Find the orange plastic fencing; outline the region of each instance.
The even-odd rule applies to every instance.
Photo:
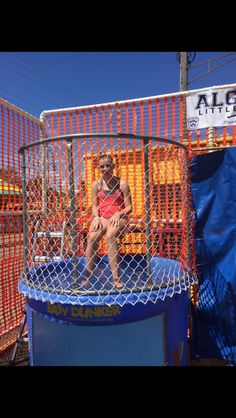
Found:
[[[20,162],[18,152],[18,148],[22,145],[39,139],[41,122],[35,118],[5,101],[0,98],[0,133],[1,137],[0,156],[0,350],[2,350],[10,344],[15,341],[19,326],[22,320],[25,302],[23,296],[18,291],[18,280],[23,267],[23,259],[22,242],[23,238],[22,229],[22,195],[20,171]]]
[[[48,137],[72,133],[95,132],[127,132],[131,133],[153,135],[169,139],[175,140],[188,145],[189,149],[199,149],[211,146],[219,146],[236,145],[236,126],[214,127],[212,135],[212,128],[198,129],[194,131],[187,131],[185,127],[186,125],[186,107],[185,103],[186,91],[185,93],[162,96],[156,98],[138,99],[113,103],[50,111],[43,113],[43,120],[46,127],[46,136]]]
[[[177,141],[184,144],[188,147],[190,157],[203,152],[208,152],[207,148],[211,147],[230,146],[236,145],[236,126],[230,126],[200,129],[193,131],[186,131],[186,92],[175,94],[143,99],[137,99],[113,103],[44,112],[43,119],[47,137],[69,134],[88,132],[126,132],[131,133],[153,135]],[[158,235],[152,234],[155,251],[158,255],[174,258],[183,244],[182,255],[186,256],[184,244],[187,240],[186,229],[180,219],[181,207],[178,207],[179,195],[183,192],[177,183],[169,181],[164,173],[170,171],[168,166],[171,162],[161,161],[161,153],[157,152],[158,165],[163,167],[162,174],[158,176],[154,171],[151,176],[150,185],[153,201],[157,200],[156,215],[158,230]],[[79,213],[84,212],[85,216],[81,221],[85,229],[89,221],[91,203],[89,199],[89,187],[96,176],[96,172],[88,166],[88,161],[85,165],[85,174],[84,195],[82,199],[78,195]],[[125,234],[122,240],[121,252],[125,252],[129,248],[139,251],[143,244],[143,238],[142,233]],[[142,199],[137,199],[137,195],[143,195],[144,191],[134,187],[134,200],[136,204],[134,211],[134,221],[136,225],[143,216],[143,211],[138,204]],[[128,173],[131,167],[129,163],[128,143],[127,142],[126,161],[121,161],[123,156],[118,157],[118,166],[125,167],[122,173],[118,173],[128,180]],[[137,151],[133,152],[131,156],[137,176],[143,177],[143,172],[139,172],[139,165],[143,166]],[[173,172],[172,177],[178,178],[178,170],[182,170],[174,162],[175,158],[173,154],[172,168]],[[106,147],[100,148],[99,140],[96,146],[97,154],[106,152]],[[192,240],[192,262],[195,263],[194,243]],[[83,149],[86,156],[86,142]],[[101,253],[105,250],[102,243]],[[163,218],[167,220],[163,226]],[[190,189],[188,199],[191,199]],[[150,155],[150,159],[155,157]],[[196,289],[192,289],[194,294]]]
[[[178,141],[188,146],[190,156],[202,152],[207,152],[206,148],[212,146],[236,145],[236,129],[232,126],[228,126],[211,129],[204,129],[193,131],[186,131],[186,92],[176,94],[148,98],[129,100],[120,102],[43,112],[42,116],[47,137],[89,132],[123,132],[152,135]],[[178,185],[181,168],[176,162],[176,157],[172,154],[172,160],[166,161],[166,157],[161,158],[161,152],[157,148],[157,153],[150,153],[149,161],[158,161],[159,171],[155,167],[155,163],[150,164],[151,207],[155,207],[154,200],[158,201],[155,216],[157,221],[158,233],[159,238],[156,245],[156,250],[158,254],[174,258],[177,250],[181,244],[180,235],[184,236],[184,224],[181,229],[181,209],[178,205],[179,197],[183,192]],[[126,149],[119,147],[119,140],[113,146],[114,151],[112,156],[117,162],[120,172],[115,173],[129,181],[129,175],[135,174],[136,181],[132,189],[133,199],[135,203],[133,218],[136,225],[144,218],[145,207],[143,203],[145,190],[137,185],[143,183],[143,158],[137,150],[130,151],[128,139]],[[83,191],[85,195],[81,198],[77,193],[78,213],[84,213],[84,217],[78,220],[86,228],[90,221],[91,209],[91,185],[97,176],[95,160],[97,155],[106,153],[106,142],[101,146],[99,139],[95,145],[94,140],[86,139],[83,149],[75,150],[75,154],[82,151],[81,157],[84,161],[84,173],[77,173],[78,180],[84,177]],[[126,236],[121,251],[127,250],[130,241],[133,249],[139,249],[142,242],[142,234],[135,233]],[[51,153],[51,158],[54,164],[61,164],[61,168],[57,168],[57,181],[59,176],[63,177],[63,170],[68,171],[67,162],[63,160],[63,148],[60,161],[54,162],[58,157],[58,144],[55,152],[52,144]],[[52,203],[51,207],[55,209],[58,196],[51,196]],[[92,156],[88,154],[93,145],[94,151]],[[108,149],[112,148],[112,137],[109,142]],[[78,191],[82,185],[76,185]],[[153,242],[157,238],[153,234]],[[81,170],[82,163],[78,169]]]

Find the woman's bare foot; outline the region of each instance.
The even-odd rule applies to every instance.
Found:
[[[80,286],[84,288],[88,288],[90,285],[90,280],[93,274],[93,272],[86,269],[83,275],[83,278],[81,283]]]
[[[81,283],[81,287],[88,288],[90,284],[90,282],[89,278],[84,278]]]
[[[120,289],[124,286],[124,283],[120,280],[118,279],[114,281],[113,280],[113,284],[115,288]]]
[[[75,291],[80,289],[80,287],[78,283],[77,282],[73,282],[70,287],[71,289],[71,290]]]

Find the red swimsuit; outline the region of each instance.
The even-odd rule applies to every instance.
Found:
[[[106,191],[103,189],[100,190],[97,195],[99,207],[99,216],[106,218],[110,218],[117,212],[124,209],[125,207],[123,194],[119,187],[114,192]]]

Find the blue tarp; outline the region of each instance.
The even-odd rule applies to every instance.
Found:
[[[197,248],[197,258],[199,278],[199,304],[196,317],[193,322],[195,341],[194,352],[201,357],[215,357],[227,359],[231,364],[236,364],[236,189],[235,185],[236,173],[236,148],[232,147],[217,152],[201,155],[194,158],[192,162],[192,187],[193,201],[196,212],[196,229],[195,233]]]

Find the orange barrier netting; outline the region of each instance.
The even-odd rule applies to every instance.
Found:
[[[213,136],[209,128],[198,129],[195,131],[186,131],[185,124],[186,120],[185,113],[186,113],[185,100],[186,92],[178,95],[159,96],[158,98],[152,98],[107,104],[43,112],[42,116],[46,129],[47,137],[66,134],[89,132],[127,132],[131,133],[153,135],[178,141],[187,144],[190,149],[208,147],[213,145],[218,146],[236,145],[236,126],[215,127]]]
[[[121,102],[49,111],[42,114],[47,137],[87,132],[123,132],[152,135],[178,141],[187,145],[190,152],[195,149],[194,153],[199,153],[201,149],[211,146],[223,146],[236,144],[236,129],[231,126],[214,128],[214,138],[208,128],[194,131],[186,131],[186,120],[185,93],[125,101]],[[108,149],[114,149],[112,155],[120,169],[115,173],[129,181],[133,175],[140,180],[132,186],[132,195],[134,203],[133,221],[136,225],[142,223],[145,209],[144,202],[144,189],[139,185],[143,184],[143,157],[138,150],[138,145],[131,150],[128,139],[126,149],[121,150],[118,140],[112,147],[112,137],[109,142],[105,142],[102,147],[99,140],[86,139],[83,148],[73,150],[75,154],[82,151],[81,158],[84,158],[84,173],[75,173],[75,178],[83,184],[76,184],[77,190],[77,207],[79,213],[84,213],[84,218],[79,220],[85,229],[90,221],[91,207],[91,185],[98,175],[95,168],[96,164],[96,155],[103,153]],[[178,178],[181,168],[173,153],[171,161],[167,161],[167,154],[162,156],[161,151],[149,154],[149,161],[158,160],[159,172],[154,169],[149,173],[150,183],[151,208],[156,208],[153,204],[156,198],[158,206],[152,216],[156,219],[160,237],[156,250],[159,254],[173,258],[181,245],[180,235],[184,233],[184,226],[181,222],[181,211],[179,195],[183,192],[178,184]],[[122,251],[127,251],[130,241],[135,252],[142,242],[142,234],[133,233],[131,238],[129,234],[123,241]],[[54,173],[55,181],[64,178],[63,169],[68,173],[67,162],[63,157],[63,145],[60,145],[62,151],[60,160],[61,168],[58,164]],[[58,146],[52,144],[51,149],[51,160],[58,159]],[[55,192],[51,197],[51,207],[58,207],[58,197]],[[93,148],[93,155],[89,155],[88,150]],[[68,189],[64,193],[68,201]],[[154,162],[150,167],[156,167]],[[64,182],[68,184],[67,177]]]
[[[20,171],[20,162],[18,152],[18,148],[22,145],[39,139],[41,122],[35,118],[5,101],[0,98],[0,132],[1,136],[0,159],[1,163],[0,168],[0,279],[0,351],[16,340],[18,329],[23,317],[24,303],[24,298],[18,291],[18,280],[23,267],[22,235],[22,195]]]

